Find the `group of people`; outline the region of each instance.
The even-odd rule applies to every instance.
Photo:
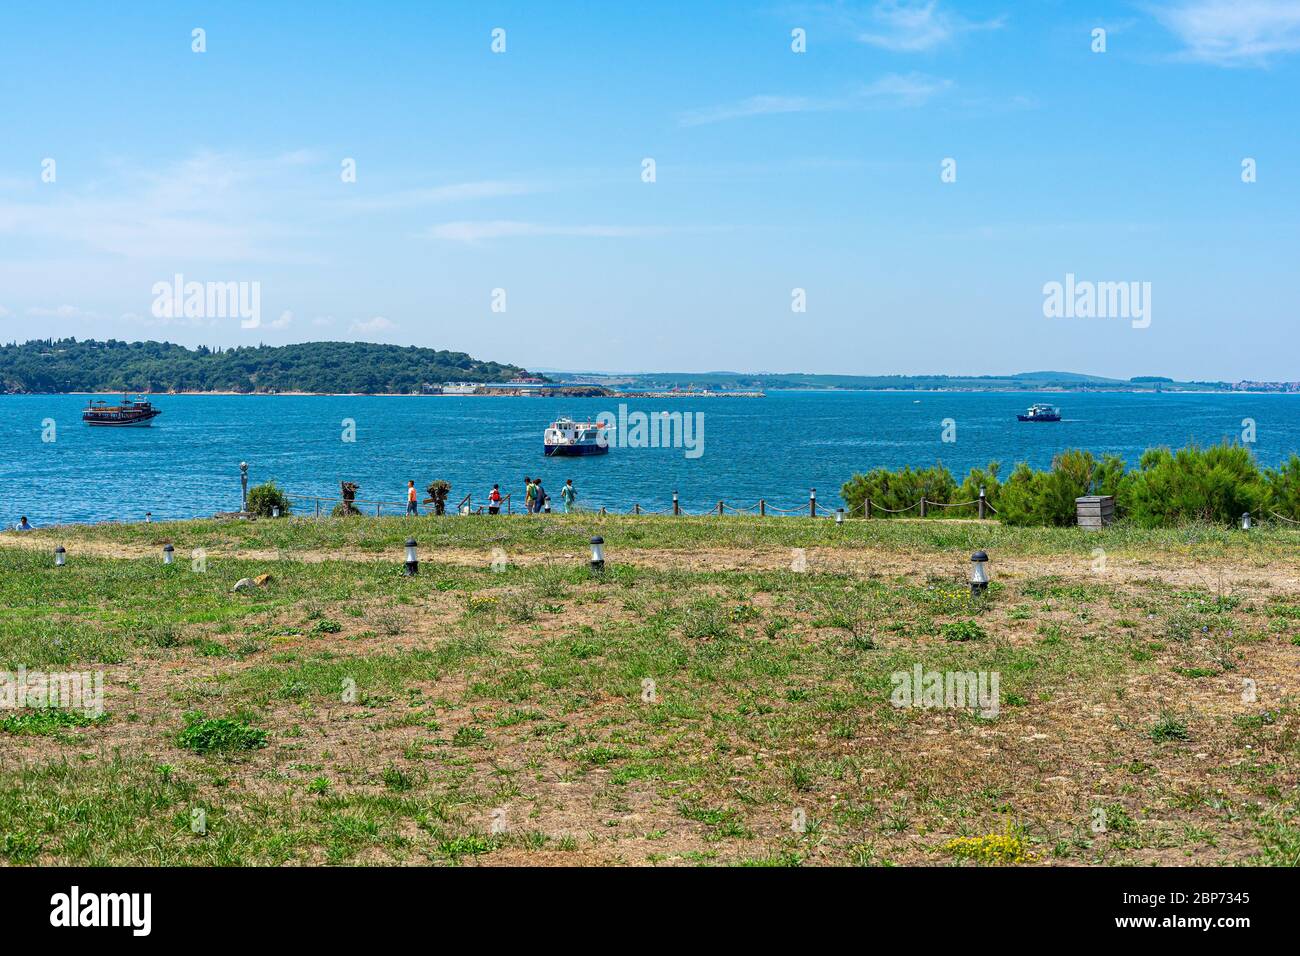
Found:
[[[550,497],[543,487],[541,477],[531,478],[525,475],[525,511],[531,513],[550,512]],[[565,513],[570,513],[575,509],[576,491],[572,479],[568,479],[561,490],[560,495]],[[489,507],[489,514],[499,513],[500,496],[498,487],[494,484],[493,493],[496,497],[497,509]]]
[[[525,476],[525,510],[529,513],[550,512],[550,497],[543,487],[541,477],[534,478]],[[576,490],[572,479],[568,479],[561,490],[560,495],[565,513],[570,513],[575,510]],[[500,492],[499,484],[494,484],[488,496],[488,514],[493,515],[499,514],[503,498]],[[414,481],[408,481],[406,514],[411,515],[418,515],[417,494]]]

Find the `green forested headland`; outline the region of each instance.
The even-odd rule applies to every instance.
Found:
[[[460,352],[359,342],[317,342],[289,345],[214,349],[202,346],[193,350],[171,343],[49,339],[0,346],[0,393],[226,391],[230,392],[417,393],[423,384],[453,381],[502,382],[527,372],[518,366],[479,360]]]

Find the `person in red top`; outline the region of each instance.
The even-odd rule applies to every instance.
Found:
[[[499,484],[494,484],[488,497],[489,501],[488,511],[489,515],[499,514],[499,510],[502,498],[499,491]]]
[[[407,515],[418,515],[417,498],[417,492],[413,481],[408,481],[407,498]]]

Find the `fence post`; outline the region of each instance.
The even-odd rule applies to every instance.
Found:
[[[381,517],[381,512],[382,502],[377,500],[376,503],[376,517]]]
[[[680,508],[678,492],[674,489],[672,496],[673,513],[676,517],[680,515]]]
[[[640,515],[641,512],[639,503],[634,504],[634,515]]]
[[[759,503],[759,516],[765,516],[765,500],[760,498]]]
[[[719,500],[717,504],[717,513],[720,517],[724,514],[724,501]]]
[[[814,487],[810,490],[809,505],[811,518],[816,516],[816,492]]]
[[[978,506],[978,516],[982,521],[985,517],[986,502],[985,486],[981,485],[979,489]]]
[[[871,518],[871,500],[869,496],[864,498],[864,518]]]
[[[321,514],[321,510],[320,499],[316,498],[315,502],[316,516],[318,519]]]
[[[926,500],[923,495],[920,501],[920,517],[925,518],[927,513],[926,506]]]

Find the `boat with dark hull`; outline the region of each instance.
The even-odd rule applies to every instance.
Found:
[[[576,422],[567,418],[560,418],[551,424],[544,433],[544,455],[549,456],[578,456],[608,454],[608,442],[603,432],[605,426],[605,422]]]
[[[1018,422],[1061,422],[1061,417],[1059,408],[1044,403],[1037,403],[1030,406],[1026,413],[1017,415]]]
[[[83,412],[82,419],[87,425],[106,427],[146,427],[162,412],[146,400],[124,397],[119,405],[109,405],[105,400],[92,400]]]

